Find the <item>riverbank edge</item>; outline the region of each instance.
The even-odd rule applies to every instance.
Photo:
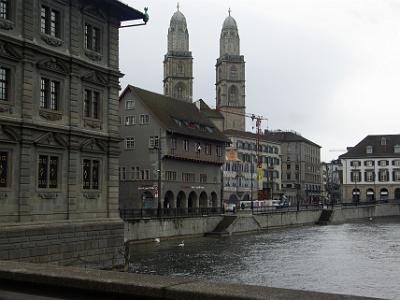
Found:
[[[222,283],[198,280],[194,278],[136,274],[131,273],[57,266],[46,264],[36,264],[7,261],[0,261],[0,290],[12,295],[17,295],[20,300],[30,300],[34,296],[48,296],[56,298],[68,297],[92,298],[101,297],[101,299],[131,299],[137,297],[141,299],[163,299],[176,300],[180,299],[239,300],[267,299],[281,300],[285,299],[290,300],[309,299],[313,300],[366,299],[376,299],[366,297],[295,290],[238,284]]]
[[[217,216],[171,219],[157,219],[137,220],[134,222],[125,222],[124,230],[125,244],[131,244],[154,242],[155,238],[164,240],[169,239],[184,239],[205,236],[225,236],[243,234],[247,234],[294,227],[312,225],[316,224],[321,215],[322,210],[311,210],[297,211],[284,210],[271,213],[253,215],[250,213],[243,212],[236,215],[236,219],[231,223],[221,232],[213,232],[223,220],[225,215]],[[383,204],[343,207],[334,207],[330,222],[327,224],[335,225],[358,220],[365,220],[383,217],[395,217],[400,216],[400,204],[385,203]]]

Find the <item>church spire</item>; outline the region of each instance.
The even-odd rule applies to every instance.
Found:
[[[245,66],[244,57],[240,53],[240,41],[237,24],[235,20],[231,15],[231,10],[229,7],[228,14],[223,23],[220,38],[220,56],[217,60],[216,69],[216,107],[221,109],[221,112],[224,117],[224,130],[231,129],[245,131],[245,117],[243,116],[245,112]]]
[[[180,10],[180,6],[178,1],[176,11],[171,18],[168,33],[168,48],[164,60],[164,94],[168,96],[187,101],[192,102],[193,87],[192,55],[189,49],[189,36],[186,19],[182,12]]]

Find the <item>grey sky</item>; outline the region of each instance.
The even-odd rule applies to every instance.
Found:
[[[180,1],[180,9],[186,17],[190,39],[190,46],[194,59],[194,99],[202,98],[211,106],[215,107],[215,63],[219,53],[219,37],[221,28],[229,7],[238,24],[241,41],[241,52],[246,62],[246,112],[261,114],[269,119],[268,129],[294,130],[322,146],[321,157],[326,161],[337,157],[342,152],[331,152],[330,149],[344,149],[357,143],[368,134],[382,134],[399,133],[400,121],[398,104],[400,92],[400,0],[209,0],[193,1]],[[125,76],[121,81],[124,88],[128,83],[157,92],[162,93],[163,57],[167,49],[167,32],[170,19],[176,8],[176,1],[166,0],[123,0],[131,6],[141,10],[149,6],[150,21],[146,26],[121,29],[120,41],[121,69]],[[251,123],[247,123],[247,130],[251,130]]]

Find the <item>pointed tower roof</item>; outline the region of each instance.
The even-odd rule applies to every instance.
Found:
[[[189,36],[187,26],[186,19],[182,12],[179,9],[179,2],[177,5],[177,10],[171,18],[170,22],[170,26],[168,32],[168,52],[177,52],[175,51],[182,52],[189,52]]]
[[[180,7],[178,2],[177,6],[177,10],[173,15],[171,18],[170,23],[170,27],[172,27],[175,25],[181,25],[185,27],[187,26],[186,19],[182,12],[179,9]]]
[[[229,8],[228,12],[229,14],[224,21],[223,25],[222,30],[227,29],[236,29],[237,31],[237,24],[235,20],[231,15],[231,9]]]

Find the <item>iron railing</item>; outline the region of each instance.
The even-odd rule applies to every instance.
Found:
[[[163,218],[186,217],[203,216],[214,215],[218,215],[223,213],[222,208],[216,207],[210,208],[163,208],[159,209],[155,208],[131,209],[120,209],[120,217],[125,221],[137,219],[148,218]]]

